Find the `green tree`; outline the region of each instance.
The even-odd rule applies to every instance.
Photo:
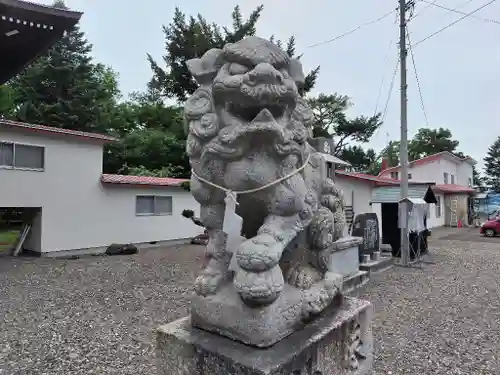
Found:
[[[351,146],[347,146],[342,149],[339,155],[342,160],[347,161],[353,166],[350,169],[356,172],[360,172],[374,175],[377,174],[380,168],[380,163],[376,153],[373,149],[369,149],[365,150],[362,147],[355,145]]]
[[[486,156],[484,159],[485,165],[484,169],[485,173],[485,180],[488,185],[496,192],[500,192],[500,136],[495,141],[489,148]]]
[[[77,25],[66,33],[59,42],[32,63],[20,74],[8,83],[14,94],[14,106],[16,110],[12,116],[21,121],[37,123],[83,131],[106,132],[109,128],[108,123],[120,94],[118,87],[118,76],[112,69],[100,64],[93,63],[91,55],[92,46]],[[64,8],[64,3],[57,1],[55,7]]]
[[[408,143],[408,158],[410,162],[418,159],[444,151],[448,151],[462,158],[466,156],[463,153],[455,151],[460,143],[453,139],[451,131],[448,129],[440,128],[436,129],[420,128],[412,139]],[[389,162],[389,166],[397,166],[399,163],[399,155],[400,141],[391,141],[388,145],[381,153]]]
[[[341,155],[343,149],[352,141],[364,143],[368,142],[375,132],[381,125],[381,113],[371,117],[359,116],[352,119],[348,118],[346,112],[353,105],[348,96],[336,94],[331,95],[321,94],[314,98],[308,100],[314,114],[313,133],[314,137],[333,137],[335,141],[335,148],[333,152],[337,156]]]
[[[386,158],[388,162],[388,167],[393,167],[399,165],[400,141],[390,141],[387,146],[383,149],[381,153],[381,157]]]
[[[11,117],[15,109],[14,99],[14,95],[13,91],[11,87],[4,85],[0,85],[0,117],[7,118]]]
[[[141,129],[135,129],[122,137],[119,142],[107,146],[104,161],[104,169],[105,173],[113,173],[132,174],[140,172],[141,175],[149,174],[164,177],[168,171],[169,177],[189,177],[190,168],[188,159],[185,152],[185,141],[177,138],[174,134],[163,129],[145,128]]]
[[[163,26],[166,50],[163,58],[164,68],[148,54],[148,58],[154,75],[149,86],[157,93],[161,93],[165,98],[173,98],[182,102],[197,89],[197,84],[192,78],[186,66],[186,60],[201,56],[207,51],[213,48],[221,48],[228,43],[233,43],[247,36],[255,35],[257,23],[263,10],[262,4],[254,10],[247,19],[243,18],[239,6],[235,6],[232,13],[232,29],[208,22],[202,15],[188,17],[177,7],[172,22],[167,26]],[[319,66],[307,75],[303,93],[307,92],[313,87],[319,71]],[[295,40],[291,36],[285,48],[292,57],[295,52]],[[277,44],[284,44],[270,37]]]
[[[441,128],[436,129],[420,128],[415,136],[410,140],[408,147],[409,159],[410,161],[441,152],[448,151],[454,153],[459,145],[459,141],[453,140],[451,130],[439,127]]]
[[[482,176],[480,174],[475,166],[473,166],[473,184],[474,186],[483,187],[484,185],[484,180]]]

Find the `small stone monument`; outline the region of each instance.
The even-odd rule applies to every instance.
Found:
[[[364,242],[359,247],[359,251],[360,269],[371,273],[387,269],[393,265],[393,260],[391,256],[382,255],[381,251],[379,223],[378,218],[376,213],[363,213],[356,215],[353,224],[352,235],[362,237]]]
[[[200,86],[185,104],[185,115],[188,128],[187,151],[192,164],[191,192],[201,206],[200,218],[208,233],[206,265],[196,280],[189,317],[162,326],[157,330],[158,366],[160,375],[293,375],[364,374],[371,369],[372,351],[371,319],[372,306],[368,301],[344,297],[344,280],[357,273],[357,248],[363,239],[356,237],[342,238],[345,222],[343,194],[326,175],[324,162],[308,141],[313,114],[298,92],[304,78],[300,61],[291,58],[280,48],[267,40],[252,36],[222,48],[209,50],[202,57],[188,61],[187,66]]]

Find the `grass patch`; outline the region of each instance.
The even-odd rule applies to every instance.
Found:
[[[17,240],[19,235],[19,231],[15,230],[11,230],[7,231],[0,231],[0,253],[3,252],[8,251],[14,245]]]

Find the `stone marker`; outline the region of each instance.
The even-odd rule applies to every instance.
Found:
[[[352,234],[354,236],[363,237],[363,243],[359,247],[359,253],[360,263],[364,259],[363,255],[368,255],[370,260],[371,259],[373,252],[380,251],[380,238],[378,218],[376,213],[363,213],[356,215],[353,225]]]
[[[222,48],[209,50],[203,57],[187,61],[187,66],[201,87],[185,103],[185,115],[188,128],[187,151],[192,165],[191,192],[201,206],[200,217],[209,235],[206,266],[196,280],[190,316],[161,327],[157,330],[158,366],[160,375],[293,375],[363,374],[370,370],[372,354],[371,316],[373,308],[369,302],[343,296],[344,281],[355,276],[360,262],[356,258],[361,238],[342,238],[345,222],[343,194],[326,175],[325,162],[307,141],[313,113],[299,94],[299,87],[305,83],[300,61],[291,58],[280,48],[267,40],[252,36]]]

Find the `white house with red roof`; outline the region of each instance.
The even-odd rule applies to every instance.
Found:
[[[183,179],[145,177],[102,174],[103,156],[103,145],[116,140],[112,137],[44,126],[0,120],[0,208],[20,208],[30,213],[32,227],[24,247],[28,250],[43,254],[58,252],[103,252],[110,244],[135,244],[141,246],[159,245],[190,238],[200,233],[201,229],[180,215],[185,208],[199,213],[199,206],[190,193],[181,187]]]
[[[471,198],[475,193],[473,186],[473,167],[477,162],[470,157],[461,158],[456,156],[449,152],[445,151],[416,160],[409,163],[408,177],[410,182],[427,181],[435,183],[434,189],[438,202],[435,208],[435,214],[440,220],[441,225],[452,226],[457,226],[460,221],[464,225],[471,222],[472,218],[471,211],[472,205]],[[389,167],[383,168],[378,177],[385,178],[401,179],[401,166]]]

